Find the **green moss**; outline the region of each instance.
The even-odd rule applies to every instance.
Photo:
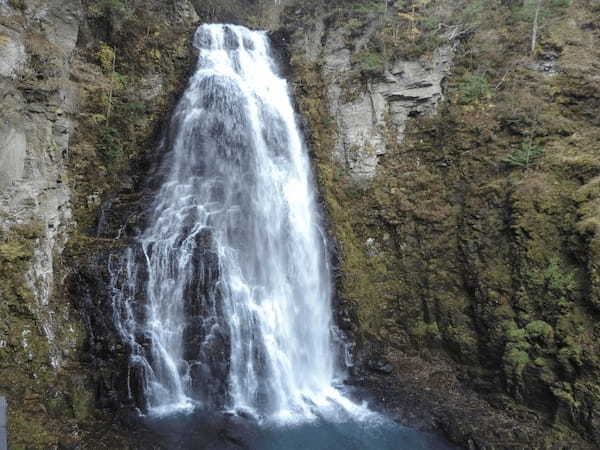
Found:
[[[571,338],[567,338],[566,346],[562,348],[558,351],[557,360],[562,366],[563,370],[570,374],[574,374],[577,368],[583,366],[583,347],[579,344],[575,343]]]
[[[509,328],[506,333],[506,337],[509,342],[521,342],[525,340],[526,334],[526,330],[517,328]]]
[[[50,349],[47,338],[42,331],[40,322],[45,319],[30,288],[26,275],[33,256],[33,250],[37,240],[41,235],[41,226],[35,223],[14,227],[0,238],[0,296],[3,300],[0,304],[0,340],[4,344],[0,349],[0,359],[4,362],[0,367],[0,392],[9,398],[9,433],[11,448],[50,448],[58,442],[62,427],[47,416],[45,401],[49,390],[58,383],[49,362]]]
[[[565,18],[541,32],[539,51],[558,56],[557,65],[566,72],[551,77],[538,73],[520,59],[529,52],[530,24],[516,20],[507,2],[470,2],[468,7],[447,16],[441,23],[474,24],[456,55],[444,101],[434,117],[420,117],[408,123],[402,144],[389,116],[384,130],[387,152],[379,161],[376,178],[356,189],[343,164],[331,157],[336,131],[325,101],[328,97],[320,62],[303,61],[300,48],[293,55],[297,97],[312,129],[311,139],[321,190],[341,252],[341,297],[357,311],[358,332],[365,342],[374,341],[393,356],[399,352],[425,354],[438,352],[454,362],[456,370],[478,386],[485,386],[485,395],[503,395],[541,420],[551,421],[555,412],[551,388],[599,378],[600,330],[596,325],[600,308],[600,220],[597,143],[600,139],[593,113],[600,107],[590,67],[596,51],[586,24],[591,13],[589,3],[567,9]],[[401,43],[393,43],[394,34],[373,24],[374,34],[355,54],[381,56],[381,64],[407,56],[439,17],[431,12],[441,4],[432,0],[422,7],[423,19],[411,20],[412,4],[394,10],[403,26],[397,34]],[[588,419],[586,407],[573,391],[573,415],[564,416],[549,435],[571,438],[579,433],[592,441],[599,428]],[[342,85],[344,102],[356,101],[364,94],[365,86],[378,81],[381,73],[355,70]],[[354,19],[344,38],[355,43],[356,33],[367,33],[365,14],[331,15],[331,27],[344,29],[345,20]],[[374,255],[364,249],[367,239],[373,239],[378,250]],[[533,162],[522,157],[539,147]],[[512,164],[501,162],[512,154]]]
[[[31,256],[30,248],[29,250],[23,243],[17,242],[7,242],[9,243],[0,244],[0,258],[1,258],[10,263],[14,263],[21,259],[29,259]]]
[[[530,359],[528,353],[522,350],[516,349],[511,349],[504,355],[504,359],[505,369],[507,373],[507,376],[521,376],[526,366],[530,363]]]
[[[411,327],[410,333],[413,339],[417,342],[419,346],[431,345],[436,342],[441,342],[441,334],[437,322],[429,323],[422,321],[418,321]]]
[[[87,47],[82,56],[93,69],[94,81],[82,86],[81,119],[71,148],[69,177],[75,187],[74,214],[82,230],[90,227],[95,218],[97,204],[105,193],[131,181],[137,176],[131,169],[149,149],[154,148],[154,131],[172,104],[175,96],[182,88],[186,72],[192,63],[191,38],[194,24],[183,24],[172,8],[161,8],[158,13],[142,4],[123,3],[119,0],[102,0],[86,4],[91,38],[98,45]],[[146,91],[155,89],[156,81],[149,82],[149,77],[159,77],[162,87],[151,98]],[[106,35],[106,29],[113,31]]]
[[[526,329],[528,339],[539,340],[543,342],[544,344],[549,345],[552,343],[554,335],[554,331],[552,327],[547,323],[541,320],[537,320],[531,322],[527,324]]]
[[[15,226],[0,235],[0,393],[9,399],[9,448],[24,449],[70,448],[80,444],[95,426],[107,423],[94,407],[94,390],[87,383],[89,373],[82,363],[89,358],[81,354],[86,334],[61,281],[66,278],[66,266],[76,267],[77,258],[95,251],[123,244],[111,239],[99,239],[86,235],[96,218],[97,208],[106,192],[132,187],[142,154],[155,147],[153,132],[182,86],[192,59],[190,42],[194,24],[184,24],[180,16],[170,7],[154,9],[159,4],[99,0],[84,3],[85,14],[78,15],[81,27],[86,29],[85,45],[78,49],[78,65],[74,70],[86,81],[74,80],[80,99],[77,132],[69,138],[68,173],[61,174],[61,180],[71,185],[73,196],[71,204],[80,229],[72,234],[72,238],[64,253],[54,255],[54,285],[48,305],[42,305],[29,275],[36,247],[45,236],[41,225],[35,223]],[[31,65],[40,76],[49,69],[43,58],[43,45],[33,39]],[[157,75],[165,89],[156,93],[147,78]],[[96,444],[104,448],[120,447],[117,440],[108,444]],[[51,320],[52,335],[46,331]],[[150,99],[149,89],[155,96]]]
[[[81,381],[77,380],[73,380],[73,385],[71,389],[72,392],[71,397],[71,405],[74,417],[78,422],[82,422],[89,418],[93,414],[94,400],[92,393],[88,387]]]
[[[478,351],[478,338],[471,328],[450,326],[443,331],[444,338],[453,349],[455,353],[456,358],[463,362],[473,363],[477,357]]]

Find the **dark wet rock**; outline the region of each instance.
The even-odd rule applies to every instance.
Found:
[[[372,371],[386,375],[392,374],[394,370],[394,366],[390,363],[384,359],[370,359],[367,364],[368,368]]]

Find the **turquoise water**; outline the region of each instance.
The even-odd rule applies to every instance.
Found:
[[[155,438],[152,442],[170,450],[320,450],[448,450],[456,448],[437,435],[418,431],[398,424],[380,415],[373,420],[336,422],[318,421],[288,426],[261,424],[236,416],[210,415],[203,413],[173,415],[162,419],[147,419],[146,425]]]
[[[268,428],[263,430],[261,438],[250,448],[258,450],[396,450],[439,450],[452,448],[440,438],[434,435],[417,431],[386,420],[385,422],[367,424],[363,423],[317,423],[288,427]]]

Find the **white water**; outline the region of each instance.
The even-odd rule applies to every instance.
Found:
[[[113,263],[115,320],[122,334],[132,348],[132,361],[142,374],[143,394],[149,413],[162,414],[195,407],[222,408],[284,422],[295,422],[315,418],[369,412],[347,400],[335,386],[338,373],[331,307],[331,281],[324,235],[321,231],[309,161],[294,115],[286,81],[277,74],[266,34],[235,26],[204,25],[196,32],[195,43],[200,52],[198,66],[172,120],[169,151],[164,163],[164,181],[157,195],[145,230],[124,257]]]

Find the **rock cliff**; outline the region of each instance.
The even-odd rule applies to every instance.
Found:
[[[600,86],[597,71],[600,7],[593,1],[548,0],[539,18],[542,26],[531,54],[532,3],[500,0],[387,2],[344,0],[331,5],[313,0],[262,1],[62,0],[0,0],[0,346],[0,392],[9,398],[11,446],[15,448],[48,448],[81,444],[129,447],[143,446],[139,431],[127,430],[132,392],[127,392],[122,377],[133,376],[111,320],[108,274],[110,249],[122,247],[144,222],[144,208],[155,185],[155,160],[161,149],[161,129],[195,59],[189,44],[198,21],[225,21],[269,29],[286,65],[310,147],[336,255],[338,324],[356,344],[352,382],[373,392],[371,400],[411,426],[440,430],[466,448],[594,448],[600,445],[599,308],[598,115]]]
[[[300,109],[309,122],[311,146],[339,252],[340,320],[358,340],[356,380],[378,390],[378,400],[405,421],[440,427],[457,441],[471,448],[589,448],[598,446],[598,422],[596,268],[595,184],[598,176],[595,109],[598,104],[598,79],[593,70],[598,32],[592,21],[599,8],[591,2],[550,2],[542,12],[544,28],[532,51],[533,2],[397,2],[392,5],[358,2],[326,7],[313,4],[288,9],[284,21],[291,43],[291,62]]]
[[[120,145],[109,146],[109,139],[126,126],[132,127],[150,141],[155,123],[182,82],[191,59],[188,43],[191,31],[198,18],[190,3],[176,2],[163,11],[159,2],[128,2],[126,11],[122,2],[40,1],[0,1],[0,183],[0,390],[9,399],[9,432],[11,448],[48,448],[80,441],[103,417],[94,412],[94,388],[90,382],[85,320],[78,301],[67,293],[75,254],[92,240],[90,225],[94,222],[101,195],[115,185],[120,165],[126,165]],[[124,53],[106,62],[106,53],[118,51],[117,43],[126,32],[130,33],[128,51],[140,51],[128,67]],[[110,107],[119,124],[111,128],[107,111]],[[136,117],[126,122],[121,119],[135,108]],[[125,30],[129,20],[139,25],[138,29]],[[133,133],[122,133],[131,142]],[[149,20],[153,8],[159,12]]]

